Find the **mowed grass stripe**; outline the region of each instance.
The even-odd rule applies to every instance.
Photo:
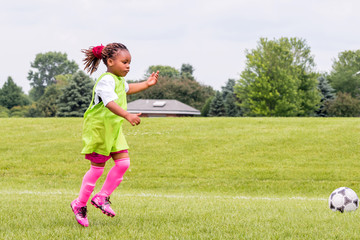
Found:
[[[358,226],[360,216],[358,212],[341,214],[332,212],[327,206],[326,201],[303,201],[282,199],[281,201],[273,201],[256,199],[246,200],[227,198],[186,198],[132,197],[112,196],[112,207],[118,215],[113,218],[109,218],[91,205],[88,206],[88,215],[90,226],[85,229],[77,224],[69,205],[73,196],[65,195],[49,195],[45,196],[23,195],[5,195],[6,199],[0,207],[0,239],[157,239],[357,239],[360,232]]]
[[[237,200],[235,199],[244,200],[262,200],[277,201],[288,200],[311,201],[326,201],[329,199],[323,198],[315,198],[295,196],[293,197],[278,197],[274,196],[270,197],[238,196],[214,195],[176,195],[174,194],[170,195],[166,194],[146,193],[130,194],[132,193],[113,193],[112,197],[123,198],[129,197],[148,198],[157,198],[194,199],[232,199]],[[48,196],[59,195],[70,196],[76,196],[77,192],[65,191],[47,191],[43,192],[35,191],[36,192],[26,190],[24,191],[0,191],[0,194],[7,195],[25,195]]]

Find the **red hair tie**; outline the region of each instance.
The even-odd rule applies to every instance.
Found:
[[[92,48],[92,51],[95,57],[99,59],[102,59],[102,51],[104,47],[101,43],[101,46],[97,46]]]

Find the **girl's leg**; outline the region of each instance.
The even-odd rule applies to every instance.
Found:
[[[129,167],[130,165],[130,159],[127,152],[123,152],[117,153],[112,154],[115,164],[110,170],[102,187],[99,193],[92,198],[91,203],[96,207],[101,209],[103,213],[111,217],[115,216],[115,212],[111,209],[109,200],[110,196],[113,192],[119,185],[123,179],[123,176]]]
[[[78,223],[85,227],[89,226],[89,223],[87,217],[87,209],[86,205],[89,198],[94,189],[95,185],[96,182],[103,172],[105,163],[101,164],[97,164],[93,163],[92,164],[89,171],[84,175],[83,179],[82,184],[78,198],[71,202],[71,207],[75,215],[75,217]]]
[[[115,164],[110,170],[102,187],[99,193],[101,195],[106,196],[110,196],[117,187],[119,186],[123,179],[123,177],[130,165],[130,158],[128,157],[122,157],[124,158],[116,159],[114,160]]]
[[[80,191],[79,196],[77,200],[79,206],[86,206],[87,202],[91,195],[95,187],[96,182],[100,177],[103,174],[105,163],[97,164],[99,163],[93,163],[92,161],[91,165],[90,170],[84,175]]]

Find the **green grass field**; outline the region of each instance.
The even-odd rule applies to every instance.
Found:
[[[117,213],[116,218],[109,218],[89,204],[88,208],[89,228],[84,228],[77,224],[70,207],[70,202],[77,196],[84,173],[89,169],[89,163],[80,153],[82,146],[81,137],[82,119],[53,118],[49,119],[0,119],[0,201],[0,239],[358,239],[360,235],[360,210],[344,214],[332,212],[328,207],[327,198],[336,187],[348,186],[360,194],[360,139],[360,118],[154,118],[142,119],[142,124],[136,127],[125,124],[124,129],[130,148],[131,166],[120,186],[111,197],[112,207]],[[94,191],[98,191],[113,164],[110,160]]]

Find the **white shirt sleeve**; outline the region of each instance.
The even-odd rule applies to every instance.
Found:
[[[109,75],[105,75],[101,80],[100,79],[95,89],[95,97],[94,102],[95,100],[95,105],[99,103],[101,98],[102,101],[105,107],[109,102],[116,100],[118,97],[116,93],[115,92],[115,81],[113,77]],[[129,84],[125,81],[125,91],[128,92],[129,88]]]
[[[129,85],[125,80],[125,92],[127,93],[129,90]]]

